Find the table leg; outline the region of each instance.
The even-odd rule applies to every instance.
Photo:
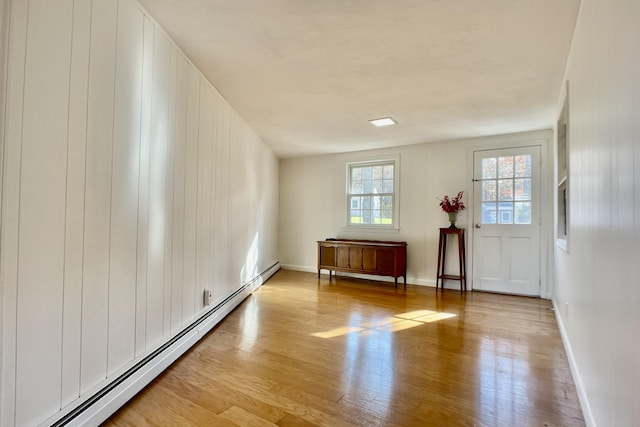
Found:
[[[441,273],[440,274],[441,266],[442,251],[443,239],[443,234],[444,233],[440,232],[439,240],[438,253],[437,271],[436,288],[436,292],[438,289],[438,287],[440,279]]]

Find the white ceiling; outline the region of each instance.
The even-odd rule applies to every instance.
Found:
[[[342,152],[550,128],[555,120],[557,102],[579,6],[579,0],[147,0],[139,0],[178,44],[195,64],[249,124],[281,158]],[[376,129],[367,120],[391,115],[399,125]]]

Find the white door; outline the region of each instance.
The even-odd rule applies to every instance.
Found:
[[[474,152],[474,194],[473,267],[473,288],[477,290],[523,295],[540,296],[540,146],[533,146]]]

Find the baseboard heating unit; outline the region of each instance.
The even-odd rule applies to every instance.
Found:
[[[41,426],[96,426],[103,422],[133,397],[202,338],[244,300],[248,296],[280,269],[279,261],[271,266],[216,305],[210,308],[207,312],[160,347],[142,359],[107,385],[81,402],[41,424]]]

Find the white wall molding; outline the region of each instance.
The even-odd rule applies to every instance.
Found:
[[[567,335],[562,318],[559,314],[559,308],[555,298],[552,302],[555,316],[561,336],[574,382],[585,421],[587,427],[596,427],[596,423],[589,402],[588,396],[584,387],[582,379],[577,365],[575,359],[572,347]]]

